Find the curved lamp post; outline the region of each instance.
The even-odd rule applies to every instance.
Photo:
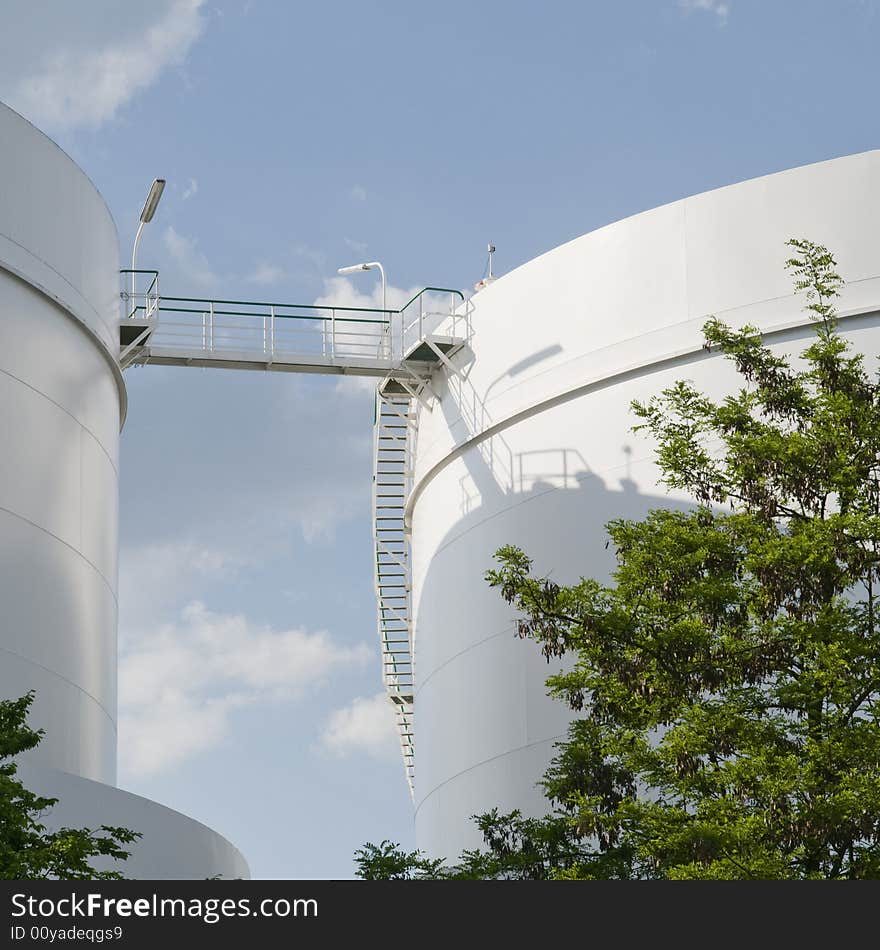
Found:
[[[136,268],[136,258],[139,241],[145,224],[150,222],[154,215],[166,183],[164,179],[154,179],[140,215],[138,228],[136,234],[133,247],[131,268],[133,272],[131,276],[131,295],[133,300],[135,293],[136,274],[134,272]]]

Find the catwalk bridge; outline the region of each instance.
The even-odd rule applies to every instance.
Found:
[[[377,378],[374,438],[373,508],[374,572],[383,683],[395,713],[407,781],[412,795],[414,787],[413,682],[414,619],[412,613],[410,538],[403,516],[412,486],[419,403],[430,408],[431,378],[438,372],[457,372],[452,359],[470,340],[469,308],[458,290],[426,287],[399,309],[374,309],[167,296],[160,294],[158,271],[124,269],[119,363],[122,369],[137,365],[187,366],[283,372],[339,374]]]

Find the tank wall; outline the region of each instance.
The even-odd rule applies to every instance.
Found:
[[[241,853],[225,838],[210,828],[180,813],[132,793],[55,770],[23,766],[19,776],[27,788],[60,801],[47,814],[44,820],[49,828],[68,826],[96,828],[103,824],[124,827],[140,833],[142,837],[130,847],[130,857],[123,863],[97,858],[93,863],[94,868],[121,871],[126,878],[145,880],[203,880],[220,875],[222,879],[250,879],[249,868]]]
[[[116,230],[105,204],[87,178],[54,143],[5,106],[0,110],[0,301],[0,553],[0,599],[4,614],[0,634],[0,696],[7,698],[36,690],[32,722],[45,729],[46,738],[28,757],[34,763],[109,783],[115,782],[118,471],[119,430],[124,392],[114,358],[118,319],[118,259]]]
[[[880,154],[872,152],[787,172],[687,199],[609,226],[547,253],[497,281],[472,299],[472,351],[457,358],[470,372],[438,386],[438,403],[420,415],[416,482],[411,501],[415,627],[416,832],[418,846],[433,854],[453,855],[479,842],[468,817],[496,806],[536,813],[547,809],[537,784],[572,714],[545,696],[544,679],[559,663],[546,665],[534,645],[514,638],[514,611],[483,581],[494,551],[504,543],[517,543],[535,559],[535,569],[565,583],[584,576],[606,577],[611,565],[603,524],[615,517],[640,518],[653,507],[686,504],[659,487],[651,445],[631,432],[630,400],[647,398],[683,376],[717,397],[733,388],[737,379],[728,363],[702,349],[701,326],[711,312],[736,325],[752,323],[776,332],[771,341],[779,351],[799,352],[811,333],[783,266],[788,237],[803,235],[834,250],[847,285],[840,312],[867,311],[841,324],[858,348],[875,355],[880,349],[880,263],[872,246],[872,205],[880,190]]]

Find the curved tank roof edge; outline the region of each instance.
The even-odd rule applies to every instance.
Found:
[[[0,100],[0,107],[15,117],[49,142],[64,159],[75,168],[89,184],[99,199],[113,227],[118,247],[119,243],[119,231],[113,214],[104,196],[87,172],[46,132],[4,101]],[[109,358],[119,392],[120,402],[120,433],[124,427],[127,416],[127,388],[121,372],[111,353],[107,349],[105,345],[90,328],[74,317],[75,322],[87,331],[96,340],[103,355]],[[42,288],[36,287],[39,292],[46,294]],[[49,298],[56,302],[50,293]],[[21,278],[21,274],[15,274]]]
[[[478,292],[480,296],[491,294],[493,287],[515,273],[559,249],[575,243],[586,237],[617,225],[666,208],[719,192],[735,189],[750,184],[788,174],[800,170],[880,153],[880,147],[853,153],[849,153],[814,162],[808,162],[749,178],[736,181],[700,192],[696,192],[650,207],[599,226],[552,247],[497,277],[495,281]]]
[[[43,137],[71,164],[77,169],[88,182],[95,192],[104,207],[117,235],[117,245],[119,231],[113,214],[105,198],[89,174],[44,130],[5,102],[0,99],[0,107],[11,113]]]
[[[90,786],[97,786],[115,793],[119,793],[130,798],[147,804],[150,808],[171,813],[206,830],[213,836],[222,840],[239,856],[249,871],[250,865],[238,846],[223,833],[206,824],[205,822],[160,801],[150,798],[117,785],[112,785],[79,775],[51,767],[45,767],[28,763],[25,766],[30,772],[47,775],[50,779],[53,775],[72,780],[77,784],[81,784],[86,788]]]

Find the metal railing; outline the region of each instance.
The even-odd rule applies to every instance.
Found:
[[[409,300],[398,312],[401,319],[400,339],[401,345],[400,358],[413,346],[430,334],[441,330],[448,335],[469,338],[469,326],[468,314],[459,312],[460,304],[464,303],[464,296],[460,291],[444,288],[426,287]]]
[[[388,341],[392,312],[348,307],[325,307],[229,300],[209,300],[196,298],[162,297],[159,309],[160,320],[150,346],[200,350],[216,356],[258,353],[270,361],[296,356],[319,357],[331,362],[343,359],[391,360]]]
[[[123,288],[120,294],[122,300],[128,304],[126,318],[131,319],[140,318],[151,319],[157,314],[159,306],[159,272],[155,270],[137,269],[125,269],[120,271],[123,281]],[[144,290],[139,289],[139,284],[147,284]]]
[[[148,343],[151,353],[196,358],[260,360],[268,363],[305,361],[393,367],[403,359],[408,347],[448,319],[456,320],[456,306],[465,299],[460,291],[442,288],[424,288],[399,310],[342,306],[312,305],[158,295],[158,271],[122,270],[123,288],[121,295],[128,319],[145,318],[156,322]]]

